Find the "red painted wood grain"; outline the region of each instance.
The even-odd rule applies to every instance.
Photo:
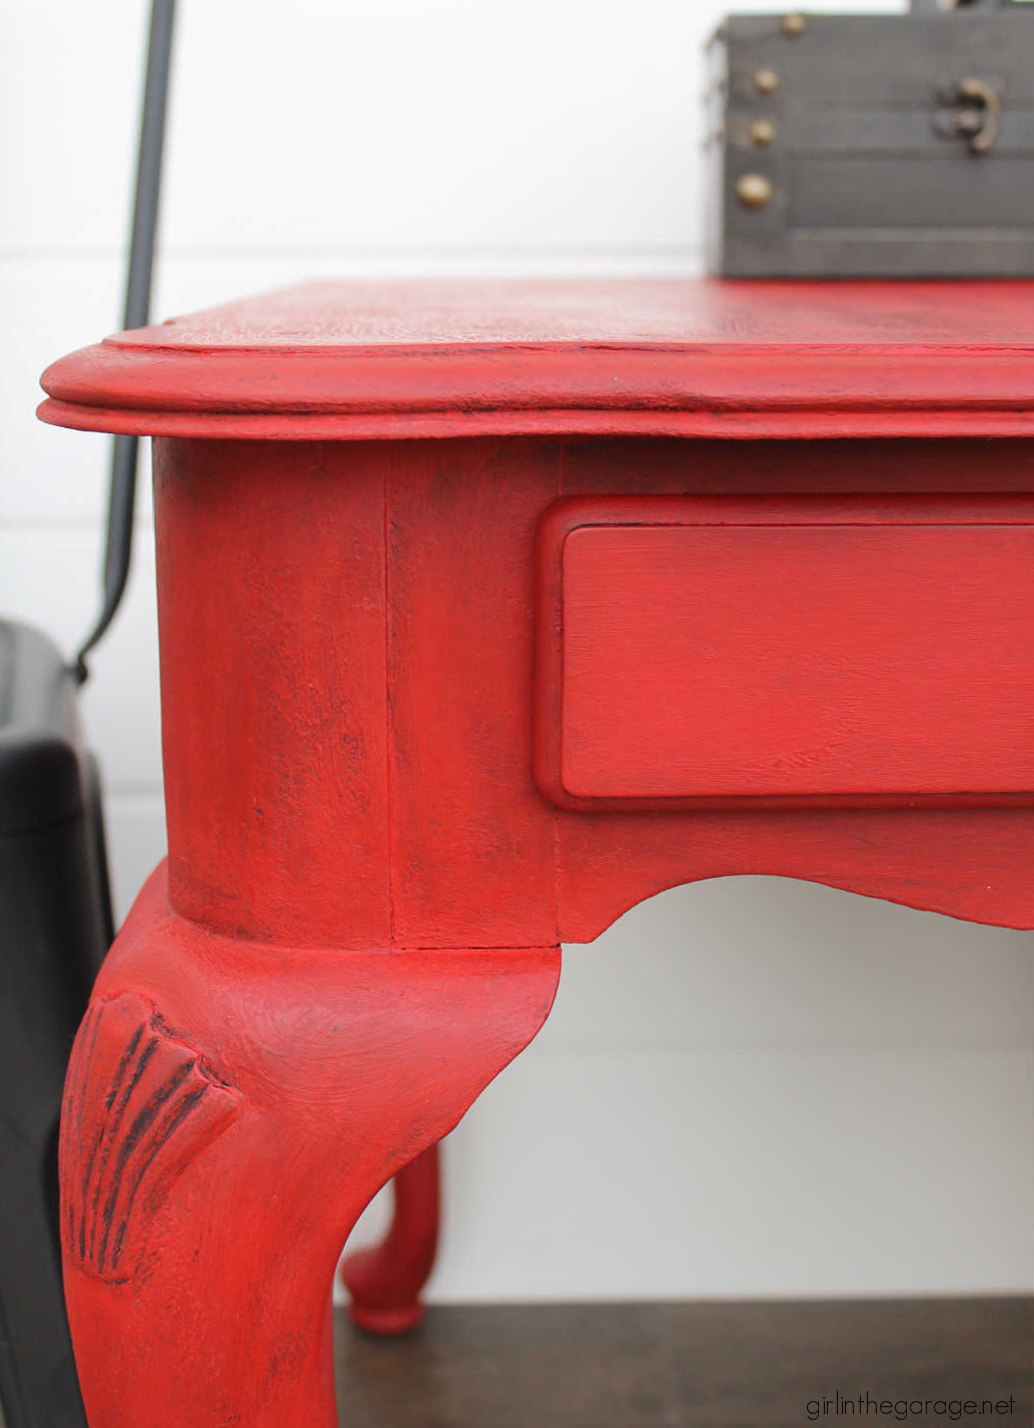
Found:
[[[396,1173],[393,1182],[393,1215],[388,1231],[378,1244],[350,1253],[341,1266],[339,1278],[350,1294],[349,1313],[353,1322],[368,1333],[391,1336],[408,1332],[422,1320],[426,1308],[419,1296],[433,1269],[439,1236],[441,1176],[439,1144],[434,1143]]]
[[[379,947],[391,942],[385,771],[387,729],[384,476],[379,453],[353,445],[336,461],[316,446],[160,442],[155,452],[155,496],[165,784],[171,902],[187,917],[233,935],[325,945]]]
[[[559,491],[559,453],[542,443],[485,441],[394,444],[386,461],[388,492],[389,675],[391,719],[389,761],[393,936],[403,945],[521,946],[555,939],[557,915],[553,890],[554,830],[552,813],[534,785],[530,755],[533,740],[530,689],[535,630],[533,549],[538,516]]]
[[[821,796],[847,803],[854,797],[907,804],[933,795],[1034,798],[1034,526],[865,524],[809,525],[806,506],[795,524],[753,525],[749,501],[732,525],[584,526],[567,534],[562,553],[561,785],[574,798],[638,799]]]
[[[745,437],[1028,434],[1034,429],[1034,283],[747,283],[643,279],[622,281],[315,283],[117,336],[56,363],[44,375],[43,419],[75,427],[169,435],[300,439],[581,433]]]
[[[859,807],[829,812],[800,806],[790,826],[782,812],[736,811],[728,798],[708,814],[623,800],[571,799],[559,784],[559,748],[553,757],[555,796],[542,772],[543,731],[561,728],[540,706],[557,695],[536,665],[536,611],[558,597],[536,585],[535,533],[577,521],[564,490],[584,491],[595,476],[614,520],[649,519],[659,491],[710,491],[681,500],[736,518],[784,520],[806,499],[811,522],[858,520],[861,496],[812,495],[842,485],[864,493],[870,519],[999,524],[1025,520],[1029,498],[975,493],[1034,485],[1034,448],[1024,442],[952,443],[557,443],[524,437],[458,441],[308,444],[158,441],[156,455],[164,728],[172,898],[179,911],[227,934],[322,946],[505,947],[590,939],[637,900],[672,884],[725,873],[780,872],[1012,926],[1034,923],[1034,814],[991,823],[978,808],[881,815]],[[899,486],[914,476],[925,494],[904,497]],[[770,494],[747,497],[751,479]]]
[[[341,1245],[372,1195],[390,1177],[451,1129],[481,1090],[529,1041],[548,1014],[559,975],[559,948],[543,947],[474,955],[466,948],[414,954],[266,944],[221,936],[177,915],[167,904],[164,867],[145,886],[101,972],[73,1059],[63,1129],[65,1287],[84,1402],[91,1428],[239,1424],[254,1428],[335,1428],[330,1287]],[[130,1012],[144,1008],[144,1028],[205,1080],[225,1109],[219,1126],[199,1114],[177,1116],[175,1101],[148,1094],[140,1110],[126,1099],[134,1056],[147,1057],[149,1042],[137,1039]],[[69,1232],[85,1219],[101,1224],[127,1204],[135,1258],[125,1274],[111,1274],[104,1259],[76,1254]],[[95,1198],[77,1170],[95,1158],[82,1133],[100,1122],[102,1156],[110,1145],[108,1179],[122,1183],[121,1198]],[[162,1177],[160,1200],[130,1173],[157,1130],[179,1173]]]
[[[115,337],[49,368],[42,417],[72,426],[154,434],[168,866],[142,894],[103,969],[75,1056],[65,1109],[63,1182],[67,1296],[80,1373],[93,1426],[334,1423],[327,1294],[341,1241],[377,1187],[433,1144],[542,1024],[557,984],[559,939],[589,940],[644,896],[696,879],[753,872],[798,877],[994,924],[1034,927],[1033,705],[1034,283],[631,283],[322,284]],[[363,1291],[373,1308],[413,1314],[431,1240],[426,1219],[367,1260]]]

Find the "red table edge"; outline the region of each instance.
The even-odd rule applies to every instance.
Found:
[[[1034,351],[1017,347],[849,346],[608,345],[397,347],[164,348],[130,345],[111,339],[60,359],[41,378],[49,397],[38,409],[44,422],[81,429],[147,435],[313,440],[537,434],[810,438],[866,436],[1026,436],[1034,432]]]

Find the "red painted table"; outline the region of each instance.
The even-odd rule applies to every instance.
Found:
[[[68,426],[154,435],[168,860],[143,891],[105,967],[74,1051],[62,1128],[63,1223],[69,1308],[91,1428],[329,1428],[334,1419],[328,1300],[335,1259],[352,1223],[379,1186],[443,1135],[545,1020],[558,977],[560,940],[589,941],[634,902],[686,880],[743,872],[796,876],[992,924],[1034,927],[1034,285],[637,283],[324,285],[267,297],[107,340],[50,368],[43,418]]]

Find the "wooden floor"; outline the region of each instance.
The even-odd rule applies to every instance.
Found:
[[[860,1415],[829,1412],[809,1419],[809,1401],[869,1395],[874,1400],[1015,1400],[1012,1415],[964,1415],[954,1421],[1030,1428],[1034,1301],[1022,1297],[960,1300],[441,1307],[432,1309],[420,1329],[406,1338],[387,1342],[360,1335],[340,1316],[337,1326],[338,1395],[342,1428],[684,1428],[782,1428],[809,1423],[857,1423]],[[952,1423],[950,1412],[905,1418],[914,1427]],[[860,1417],[874,1425],[903,1421],[874,1411]]]

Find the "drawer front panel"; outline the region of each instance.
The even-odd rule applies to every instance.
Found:
[[[710,502],[703,498],[626,504],[573,502],[549,520],[541,551],[544,616],[540,625],[538,781],[557,802],[708,802],[733,799],[882,805],[942,801],[1032,802],[1034,786],[1034,528],[1029,501],[911,504]]]

